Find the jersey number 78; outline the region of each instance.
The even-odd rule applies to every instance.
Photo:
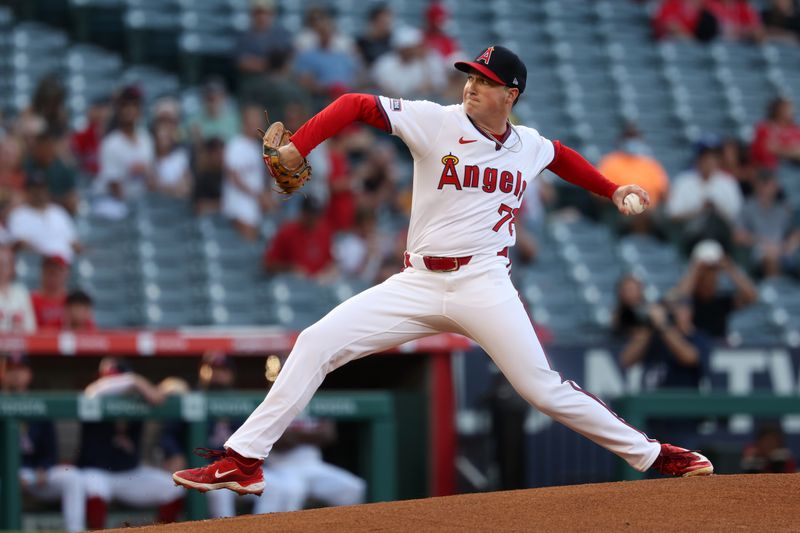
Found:
[[[498,212],[501,216],[500,220],[492,227],[493,231],[498,232],[503,225],[508,221],[508,227],[509,235],[513,235],[513,228],[520,208],[512,208],[505,204],[501,204],[498,209]]]

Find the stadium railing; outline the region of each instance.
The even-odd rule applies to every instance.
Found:
[[[0,457],[0,530],[18,530],[21,526],[21,494],[17,476],[19,465],[19,419],[76,419],[84,421],[120,420],[182,420],[188,425],[187,454],[190,466],[201,466],[204,460],[191,453],[194,448],[204,446],[207,438],[207,422],[222,417],[241,419],[246,417],[263,401],[264,393],[226,392],[222,393],[190,393],[169,398],[162,406],[151,406],[139,399],[125,396],[101,398],[92,398],[73,393],[46,393],[0,396],[0,442],[3,452]],[[399,460],[397,441],[397,395],[383,391],[349,391],[345,392],[319,392],[308,406],[308,415],[343,421],[358,421],[365,425],[366,452],[364,458],[371,501],[389,501],[397,498],[397,469]],[[187,519],[206,519],[205,499],[191,490],[187,495]]]

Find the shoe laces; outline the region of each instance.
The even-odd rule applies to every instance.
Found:
[[[227,452],[224,450],[218,450],[206,448],[195,448],[193,451],[197,456],[215,461],[227,456]]]

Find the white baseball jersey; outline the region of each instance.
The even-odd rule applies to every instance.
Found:
[[[380,97],[380,101],[392,127],[392,133],[402,139],[409,148],[414,159],[413,198],[407,245],[408,252],[422,255],[446,257],[459,257],[495,253],[515,243],[514,222],[526,187],[554,158],[554,145],[534,129],[522,126],[510,127],[502,147],[476,127],[467,116],[462,105],[443,106],[429,101],[412,101]]]

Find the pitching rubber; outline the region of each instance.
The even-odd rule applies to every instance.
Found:
[[[250,494],[261,495],[265,486],[264,482],[255,483],[245,487],[236,482],[224,482],[212,484],[204,483],[197,483],[181,478],[177,474],[173,474],[173,480],[175,484],[187,488],[195,489],[203,493],[207,492],[211,490],[228,489],[242,495]]]

